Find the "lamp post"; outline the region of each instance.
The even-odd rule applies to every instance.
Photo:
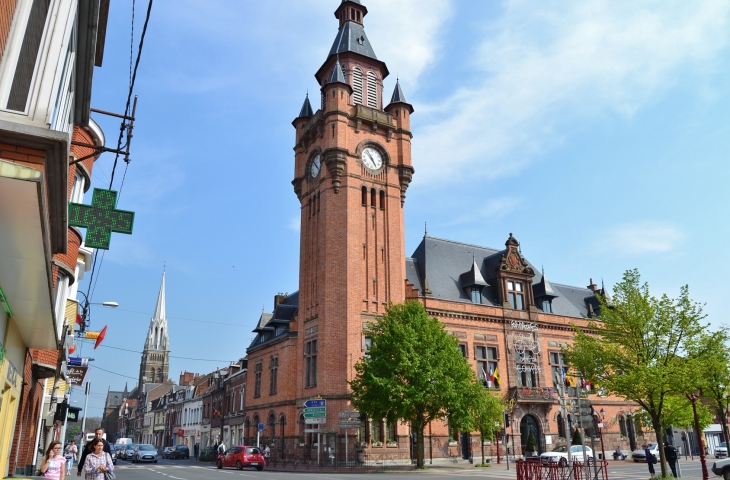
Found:
[[[603,422],[606,414],[605,409],[602,408],[598,414],[600,414],[601,420],[599,425],[598,421],[598,417],[594,409],[594,420],[597,424],[601,444],[602,454],[602,458],[605,462],[606,459],[603,438],[602,434]]]
[[[701,388],[698,393],[688,394],[687,397],[692,403],[694,419],[695,423],[695,429],[697,436],[699,450],[700,460],[702,468],[702,476],[703,480],[709,480],[709,474],[707,469],[705,453],[701,436],[702,432],[700,428],[699,420],[696,407],[696,402],[699,398],[702,393]]]
[[[84,301],[82,305],[82,321],[79,332],[81,333],[85,332],[89,325],[90,317],[90,313],[91,305],[100,305],[112,308],[116,308],[120,305],[116,302],[112,301],[100,302],[89,302],[88,298],[86,294],[79,290],[77,293],[82,295],[84,297]]]

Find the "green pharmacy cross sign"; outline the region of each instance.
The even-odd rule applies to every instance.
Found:
[[[117,191],[94,188],[91,205],[73,203],[69,203],[69,225],[87,228],[85,244],[89,247],[108,250],[112,232],[131,234],[134,220],[134,212],[116,209]]]

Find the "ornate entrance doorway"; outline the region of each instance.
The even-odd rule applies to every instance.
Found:
[[[537,420],[534,416],[528,414],[522,417],[520,424],[520,430],[522,451],[525,456],[528,456],[526,449],[529,436],[530,436],[530,431],[535,439],[536,447],[535,453],[538,455],[542,453],[542,447],[540,426]]]

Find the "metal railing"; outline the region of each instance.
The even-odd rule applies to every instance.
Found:
[[[544,465],[539,461],[532,461],[518,460],[516,463],[517,480],[608,480],[607,461],[598,461],[594,466],[592,461],[587,464],[578,462],[574,462],[572,466],[566,464],[562,465],[555,463]]]

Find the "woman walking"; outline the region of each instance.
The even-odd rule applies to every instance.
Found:
[[[110,455],[104,451],[104,444],[102,440],[98,438],[94,438],[90,443],[92,451],[87,455],[84,467],[86,480],[105,480],[105,472],[109,472],[112,473],[114,469],[113,463]]]
[[[70,443],[67,447],[65,451],[65,458],[67,462],[66,467],[66,475],[70,475],[70,473],[73,467],[73,463],[76,457],[78,450],[73,439]]]
[[[654,456],[651,452],[648,445],[643,445],[644,450],[647,463],[650,474],[650,478],[654,478],[655,474],[654,463],[655,463]]]
[[[57,441],[52,441],[49,446],[44,456],[40,467],[40,471],[43,477],[48,479],[61,480],[65,475],[65,466],[66,460],[63,455],[61,443]]]

